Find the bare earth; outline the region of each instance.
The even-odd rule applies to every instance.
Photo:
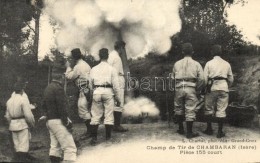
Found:
[[[113,142],[106,142],[104,137],[105,133],[104,127],[105,126],[101,125],[98,132],[98,138],[99,144],[96,146],[90,146],[89,143],[90,139],[86,140],[79,140],[80,136],[85,132],[86,128],[84,124],[74,124],[74,130],[73,134],[75,139],[78,143],[78,153],[80,157],[83,155],[88,155],[88,151],[91,151],[90,154],[100,151],[101,152],[104,148],[108,150],[113,149],[113,146],[122,146],[129,143],[135,144],[135,142],[144,142],[146,143],[145,147],[150,144],[147,142],[152,142],[156,141],[171,144],[181,143],[184,141],[189,141],[185,137],[176,133],[177,125],[173,124],[173,123],[169,126],[167,122],[159,122],[157,123],[129,124],[124,124],[124,126],[128,128],[130,132],[122,133],[112,133],[113,138]],[[48,155],[49,143],[49,139],[48,132],[44,124],[39,124],[32,132],[32,138],[30,148],[30,152],[33,156],[37,158],[37,162],[49,162]],[[226,133],[226,139],[252,139],[257,140],[258,145],[260,141],[260,129],[255,129],[239,128],[227,125],[224,129]],[[11,162],[12,153],[11,146],[6,128],[2,127],[0,130],[0,162],[4,161]],[[196,122],[193,130],[199,132],[200,136],[194,140],[198,140],[202,139],[206,141],[213,139],[217,141],[215,132],[213,136],[209,136],[202,133],[206,126],[205,123]],[[129,149],[129,155],[126,156],[132,157],[131,152],[134,152]],[[99,160],[99,162],[110,162],[107,160]],[[215,124],[213,127],[216,132],[217,127]],[[93,159],[91,157],[96,157],[92,155],[89,159]],[[140,149],[141,151],[148,149]],[[100,156],[103,153],[99,153]],[[260,154],[259,159],[260,161]]]

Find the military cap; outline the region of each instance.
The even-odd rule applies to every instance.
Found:
[[[72,50],[71,53],[73,59],[77,60],[81,58],[82,58],[82,54],[79,48],[76,48]]]

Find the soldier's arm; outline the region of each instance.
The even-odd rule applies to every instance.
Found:
[[[87,108],[90,109],[91,109],[92,105],[93,97],[93,90],[94,92],[93,86],[94,82],[93,84],[93,80],[90,75],[88,79],[89,82],[88,85],[89,83],[88,88],[89,86],[89,91],[88,104]]]
[[[172,78],[175,78],[176,74],[177,74],[176,69],[176,65],[175,63],[172,69],[172,75],[171,73]]]
[[[118,102],[122,103],[120,100],[119,95],[120,87],[119,82],[118,75],[115,69],[113,69],[112,72],[112,83],[113,89],[115,96],[115,100]]]
[[[8,108],[7,108],[5,113],[5,117],[9,124],[11,121],[11,117],[9,113]]]
[[[55,99],[58,111],[59,114],[64,125],[66,125],[68,122],[68,114],[66,109],[67,107],[67,103],[65,93],[63,89],[61,88],[59,88],[55,90]]]
[[[209,76],[208,72],[209,74],[208,69],[208,64],[207,62],[204,68],[204,81],[206,86],[208,82],[208,74]]]
[[[46,98],[47,94],[46,90],[45,89],[42,103],[41,112],[42,117],[43,116],[47,116],[47,111],[46,100],[47,96]]]
[[[24,115],[26,122],[30,125],[28,126],[34,127],[35,123],[35,120],[31,110],[30,105],[28,98],[23,98],[22,108],[23,110]]]
[[[200,92],[203,88],[205,83],[204,80],[204,74],[202,66],[199,64],[198,65],[198,80],[197,78],[198,82],[197,84],[198,86],[197,87]]]
[[[77,65],[72,69],[71,67],[67,67],[67,69],[65,73],[65,77],[68,79],[73,80],[77,78],[79,76],[77,70],[78,72],[78,66]]]
[[[232,71],[230,64],[229,67],[227,77],[229,88],[233,83],[234,79]]]

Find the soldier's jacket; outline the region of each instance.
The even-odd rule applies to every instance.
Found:
[[[7,107],[5,116],[9,123],[9,130],[12,131],[19,131],[27,128],[30,126],[34,126],[35,122],[34,117],[31,111],[31,105],[27,96],[28,95],[25,95],[13,93],[10,99],[8,100],[6,105]]]
[[[74,67],[73,69],[69,67],[67,69],[65,75],[67,79],[75,80],[76,85],[80,88],[79,89],[85,88],[84,87],[85,85],[83,84],[87,83],[87,79],[88,80],[91,68],[84,60],[80,59]]]
[[[180,60],[175,63],[173,69],[173,73],[177,82],[176,83],[176,88],[186,86],[193,87],[197,87],[199,90],[204,84],[204,76],[202,67],[199,62],[196,61],[191,58],[192,57],[187,56]],[[193,82],[194,78],[196,81],[197,82]]]
[[[209,79],[213,79],[217,77],[219,78],[221,77],[227,79],[225,80],[214,80],[211,87],[211,91],[218,90],[220,90],[228,92],[228,87],[232,84],[234,79],[230,64],[226,61],[221,58],[222,57],[216,56],[213,59],[207,62],[204,69],[205,83],[207,84],[209,80]]]

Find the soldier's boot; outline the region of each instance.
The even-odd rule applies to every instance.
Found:
[[[212,122],[211,124],[212,118],[212,116],[210,115],[206,116],[205,117],[207,123],[207,127],[205,131],[203,131],[203,133],[209,135],[213,135]]]
[[[19,159],[16,161],[21,162],[31,162],[37,160],[32,156],[28,154],[30,153],[26,152],[16,152],[16,156],[17,158],[15,159]]]
[[[17,152],[16,155],[17,159],[20,159],[16,161],[20,162],[29,162],[29,160],[27,158],[28,153],[26,152]]]
[[[31,162],[38,160],[33,156],[28,153],[27,153],[26,157],[28,161],[29,160]]]
[[[85,124],[87,128],[87,131],[79,138],[82,140],[91,138],[91,125],[90,124],[91,120],[89,119],[85,121]]]
[[[97,143],[97,137],[98,125],[91,125],[91,138],[90,145],[95,146]]]
[[[121,126],[121,122],[122,112],[120,112],[114,111],[114,126],[113,131],[118,132],[126,132],[129,130]]]
[[[220,138],[225,137],[225,133],[223,131],[224,118],[217,118],[218,124],[218,129],[217,138]]]
[[[187,129],[187,131],[186,138],[190,139],[196,137],[200,136],[199,135],[198,133],[194,133],[192,130],[193,125],[193,121],[186,121]]]
[[[106,135],[106,139],[107,141],[111,139],[111,133],[113,125],[105,125]]]
[[[61,163],[62,162],[62,158],[61,157],[53,156],[50,155],[49,158],[51,162],[52,163]]]
[[[18,162],[19,161],[20,153],[21,152],[15,152],[13,158],[12,157],[12,162]]]
[[[182,115],[175,115],[176,120],[177,124],[178,122],[179,128],[177,131],[177,133],[181,134],[179,135],[184,135],[185,133],[183,124],[184,118],[184,116]]]

